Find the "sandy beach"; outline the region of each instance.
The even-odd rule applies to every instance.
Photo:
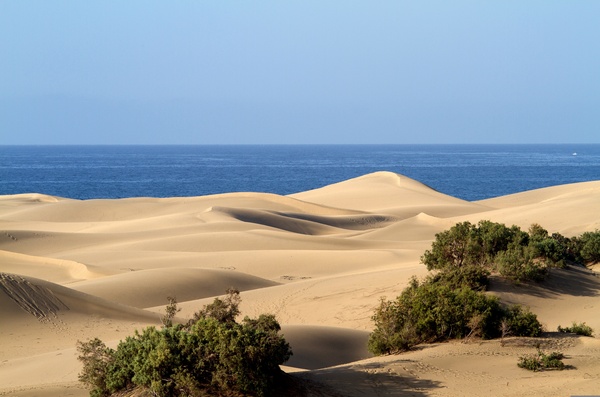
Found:
[[[176,297],[182,309],[178,316],[185,319],[231,286],[241,290],[241,315],[275,314],[294,353],[283,370],[311,384],[307,396],[541,396],[600,395],[600,339],[551,332],[540,339],[508,338],[502,346],[499,340],[455,341],[422,346],[401,355],[372,357],[365,345],[374,325],[370,317],[382,297],[397,297],[412,276],[422,277],[429,273],[419,259],[438,233],[461,221],[489,220],[528,229],[532,222],[569,237],[600,229],[600,181],[557,186],[470,203],[438,192],[421,183],[394,173],[378,172],[310,191],[285,196],[247,192],[196,197],[75,200],[34,193],[0,197],[0,396],[88,396],[88,391],[76,380],[82,365],[77,361],[76,342],[98,337],[113,346],[136,330],[151,325],[158,326],[169,295]],[[553,270],[545,283],[530,285],[493,281],[491,291],[506,302],[528,306],[550,332],[575,322],[586,322],[600,335],[600,277],[590,269]],[[536,351],[536,346],[564,351],[570,370],[533,373],[517,367],[518,357]]]

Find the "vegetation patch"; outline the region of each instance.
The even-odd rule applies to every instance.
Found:
[[[593,329],[584,322],[583,323],[579,323],[573,322],[572,326],[570,327],[566,327],[564,328],[559,325],[557,329],[559,331],[557,332],[566,333],[573,333],[579,335],[592,337],[593,335]]]
[[[530,355],[519,357],[518,367],[530,370],[536,372],[546,370],[562,370],[566,368],[565,364],[561,361],[565,356],[560,352],[556,352],[546,353],[538,349],[537,353]]]
[[[172,319],[178,311],[174,297],[169,299],[166,315],[162,319],[164,328],[149,327],[121,341],[115,350],[108,347],[98,338],[85,342],[78,342],[79,359],[84,365],[78,379],[91,389],[90,395],[100,397],[135,389],[145,390],[156,396],[267,396],[273,391],[282,372],[278,366],[289,359],[292,353],[290,346],[279,333],[280,327],[273,315],[262,315],[255,319],[246,318],[240,323],[234,321],[238,313],[239,291],[230,289],[225,300],[216,298],[212,304],[206,306],[195,315],[193,320],[184,325],[180,324],[173,325]]]
[[[583,265],[600,261],[600,231],[583,233],[580,237],[568,238],[558,233],[549,234],[547,230],[536,224],[531,225],[527,233],[515,226],[508,227],[502,224],[484,220],[475,225],[469,222],[459,223],[447,230],[437,234],[430,250],[425,251],[420,261],[430,270],[440,271],[439,279],[448,279],[446,272],[452,271],[454,286],[458,287],[461,283],[475,289],[483,289],[487,284],[487,275],[495,273],[517,282],[542,281],[546,276],[550,267],[566,267],[568,263]]]
[[[518,336],[539,336],[542,332],[542,327],[535,314],[519,306],[503,306],[498,298],[466,287],[454,288],[442,282],[434,281],[430,278],[421,283],[413,278],[407,288],[393,301],[382,299],[373,316],[375,327],[368,340],[368,349],[375,355],[396,353],[405,351],[418,344],[477,336],[486,339],[509,335]]]
[[[498,298],[484,294],[491,274],[497,274],[516,282],[539,281],[544,279],[551,267],[565,267],[569,264],[587,264],[600,259],[600,232],[590,232],[574,238],[568,238],[557,233],[551,234],[536,223],[532,225],[527,233],[516,226],[508,227],[502,224],[483,220],[476,225],[468,222],[459,223],[448,230],[437,234],[431,248],[422,255],[421,260],[433,274],[421,282],[413,278],[407,288],[394,300],[382,299],[372,318],[376,326],[368,342],[369,351],[377,355],[401,352],[409,349],[416,344],[477,336],[485,339],[509,336],[539,337],[542,333],[542,327],[535,314],[518,305],[510,306],[501,304]],[[570,328],[566,328],[564,332],[583,332],[591,334],[589,327],[575,324]]]

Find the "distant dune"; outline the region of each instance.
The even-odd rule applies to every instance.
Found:
[[[438,192],[419,182],[395,173],[378,172],[321,188],[288,196],[258,193],[237,193],[185,198],[143,198],[79,201],[37,194],[0,196],[0,395],[29,396],[88,396],[76,379],[80,368],[75,349],[76,341],[99,337],[113,346],[136,329],[158,324],[168,296],[175,296],[183,309],[178,315],[188,317],[232,286],[242,291],[242,315],[275,314],[295,354],[283,369],[321,386],[314,396],[426,396],[556,396],[600,394],[600,339],[551,335],[537,342],[549,348],[561,348],[573,370],[533,373],[516,367],[518,356],[535,351],[535,342],[511,337],[503,347],[498,341],[454,342],[424,346],[398,356],[370,357],[365,344],[373,325],[371,316],[381,297],[396,297],[412,276],[422,277],[428,272],[418,260],[438,233],[461,221],[493,220],[527,229],[533,222],[570,237],[600,228],[600,181],[558,186],[470,203]],[[505,301],[529,306],[549,330],[583,320],[600,333],[600,278],[587,269],[554,270],[546,283],[531,286],[494,282],[491,290]]]

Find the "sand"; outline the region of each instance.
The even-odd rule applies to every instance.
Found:
[[[515,337],[500,341],[458,341],[424,346],[400,355],[372,358],[365,345],[373,324],[370,318],[381,297],[393,298],[399,294],[412,276],[422,277],[428,273],[419,259],[438,233],[459,222],[486,219],[527,228],[532,222],[569,237],[600,228],[600,181],[558,186],[471,203],[442,194],[414,180],[394,173],[378,172],[318,189],[287,196],[257,193],[240,193],[168,199],[142,198],[79,201],[33,193],[0,197],[0,395],[29,396],[85,396],[89,394],[77,381],[80,364],[76,358],[75,341],[98,337],[111,345],[147,325],[158,325],[168,296],[176,296],[182,309],[178,316],[187,317],[232,286],[242,291],[242,315],[275,314],[295,354],[283,369],[313,385],[307,395],[334,396],[521,396],[600,395],[600,339],[550,333],[537,342]],[[505,301],[530,306],[549,331],[578,321],[600,330],[600,278],[587,269],[555,270],[545,284],[517,286],[497,280],[491,290]],[[535,342],[549,348],[560,348],[573,368],[565,371],[534,373],[516,367],[518,356],[535,351]]]

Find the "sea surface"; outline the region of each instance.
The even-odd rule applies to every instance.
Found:
[[[196,196],[240,191],[267,192],[284,195],[313,189],[377,171],[391,171],[417,180],[443,193],[467,200],[473,201],[556,185],[600,179],[600,144],[565,144],[561,145],[233,145],[189,146],[0,146],[0,195],[34,192],[77,199],[143,197]]]

